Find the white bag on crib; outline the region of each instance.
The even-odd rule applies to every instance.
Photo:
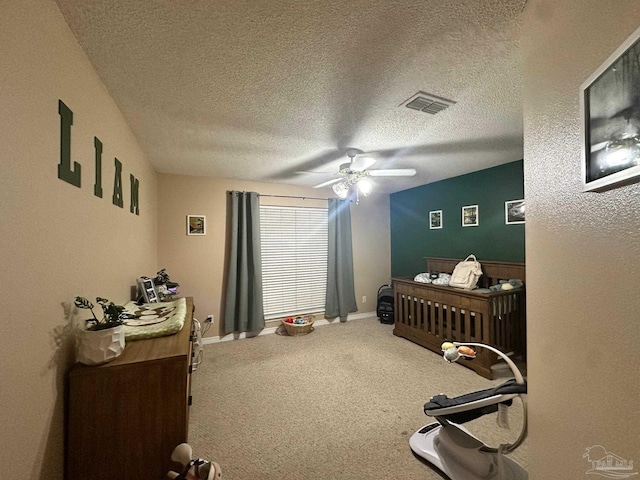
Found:
[[[477,283],[482,273],[481,263],[477,261],[475,255],[471,254],[464,260],[457,264],[451,276],[449,286],[467,289],[472,289],[476,288]]]

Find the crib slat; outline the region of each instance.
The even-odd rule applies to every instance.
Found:
[[[465,334],[464,341],[466,342],[470,342],[472,341],[471,330],[471,312],[466,312],[464,322],[465,320]]]

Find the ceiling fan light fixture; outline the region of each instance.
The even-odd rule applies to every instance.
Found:
[[[371,193],[373,189],[373,185],[371,181],[370,180],[366,178],[362,178],[357,182],[357,186],[360,193],[366,197],[367,196]]]
[[[347,184],[343,182],[333,184],[332,188],[334,192],[339,198],[344,199],[348,196],[349,192],[349,188]]]
[[[412,176],[416,175],[416,170],[411,168],[405,169],[400,169],[396,168],[388,169],[368,170],[377,160],[364,156],[356,157],[359,151],[355,149],[350,149],[346,152],[350,160],[349,163],[341,164],[336,174],[343,178],[333,179],[314,186],[314,188],[322,188],[331,185],[334,193],[341,199],[347,199],[352,193],[356,199],[356,204],[359,195],[365,197],[370,195],[374,188],[374,183],[368,177],[372,176],[379,177],[387,177]]]

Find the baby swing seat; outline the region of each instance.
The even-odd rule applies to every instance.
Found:
[[[526,480],[528,476],[526,471],[515,461],[504,455],[513,451],[523,442],[526,436],[526,397],[527,387],[521,373],[507,356],[492,347],[483,344],[459,343],[455,342],[443,344],[446,359],[450,362],[462,357],[474,358],[456,353],[459,346],[477,346],[490,349],[502,357],[513,371],[515,378],[495,387],[451,398],[441,394],[433,397],[424,406],[424,412],[427,416],[434,417],[437,421],[424,426],[412,435],[409,442],[413,452],[453,480]],[[513,400],[518,397],[522,400],[524,417],[522,429],[518,438],[512,445],[504,444],[497,448],[490,447],[471,434],[462,424],[488,414],[502,411],[512,404]]]

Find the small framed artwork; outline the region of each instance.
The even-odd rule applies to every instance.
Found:
[[[510,201],[505,202],[505,224],[525,224],[525,203],[524,198],[520,200],[516,200]]]
[[[442,210],[438,210],[436,211],[430,211],[429,214],[429,228],[432,229],[442,229]]]
[[[187,215],[187,235],[206,235],[206,217],[203,215]]]
[[[479,226],[479,218],[478,205],[471,205],[467,206],[462,206],[462,227],[475,226]]]
[[[640,180],[640,79],[640,27],[581,85],[580,110],[583,124],[582,129],[582,171],[584,191],[600,191]]]

